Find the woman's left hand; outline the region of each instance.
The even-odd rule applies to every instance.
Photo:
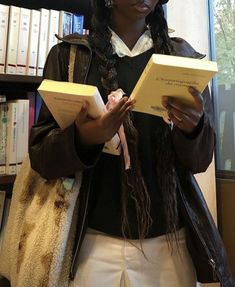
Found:
[[[167,110],[169,118],[174,124],[176,126],[180,129],[186,133],[192,133],[197,126],[204,112],[204,108],[203,99],[202,95],[195,88],[191,87],[188,88],[188,89],[194,99],[194,106],[190,106],[182,103],[179,99],[172,97],[168,96],[164,96],[162,99],[162,103],[163,105]]]

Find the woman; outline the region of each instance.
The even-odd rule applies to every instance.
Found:
[[[67,81],[70,49],[70,43],[77,43],[77,49],[74,74],[74,81],[96,85],[99,89],[104,101],[108,102],[108,94],[122,90],[126,93],[117,104],[103,116],[97,119],[90,119],[87,114],[88,104],[84,104],[74,123],[62,132],[44,104],[41,110],[38,124],[33,127],[30,142],[30,157],[32,167],[44,177],[50,179],[66,176],[72,176],[79,170],[83,170],[83,182],[80,195],[78,233],[71,270],[71,286],[82,287],[106,286],[187,287],[196,286],[196,281],[211,282],[220,280],[227,287],[234,286],[227,263],[222,243],[199,189],[191,173],[204,172],[212,160],[215,139],[212,116],[212,108],[208,88],[201,94],[192,87],[188,87],[195,103],[193,108],[183,104],[179,101],[170,97],[163,97],[163,104],[168,111],[169,119],[165,120],[159,117],[131,111],[135,103],[128,98],[149,59],[153,53],[159,53],[198,58],[202,57],[184,40],[178,38],[170,39],[162,5],[168,0],[93,0],[93,32],[88,39],[72,35],[51,50],[45,67],[44,78]],[[120,157],[101,152],[104,145],[118,131],[123,123],[128,150],[124,149]],[[129,154],[130,163],[124,155],[124,151]]]

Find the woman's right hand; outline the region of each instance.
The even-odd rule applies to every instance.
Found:
[[[85,101],[75,121],[75,124],[77,128],[81,142],[86,145],[92,145],[101,144],[106,142],[110,140],[116,134],[124,120],[128,112],[128,111],[132,110],[135,102],[136,101],[128,99],[128,97],[123,97],[115,106],[114,108],[101,116],[95,119],[91,119],[88,115],[88,111],[89,103]]]

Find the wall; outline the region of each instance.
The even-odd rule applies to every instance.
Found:
[[[199,52],[203,54],[209,55],[209,27],[208,8],[207,1],[203,0],[189,0],[185,1],[179,0],[170,1],[167,5],[167,16],[169,28],[175,29],[175,32],[171,34],[171,36],[182,37],[187,41]],[[215,171],[214,160],[206,172],[196,176],[198,182],[202,189],[213,217],[216,221],[217,216],[216,207],[216,196],[215,175]],[[214,287],[221,286],[218,284],[203,284],[200,286],[207,287]]]

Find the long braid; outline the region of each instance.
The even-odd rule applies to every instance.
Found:
[[[137,213],[139,236],[140,240],[144,239],[152,222],[150,214],[150,200],[141,172],[140,163],[138,157],[137,145],[138,139],[138,133],[133,125],[131,118],[131,111],[127,116],[123,124],[127,138],[127,142],[131,160],[131,170],[125,171],[123,161],[122,170],[122,232],[124,237],[131,234],[127,214],[127,208],[129,199],[132,198],[135,204]],[[99,71],[101,75],[101,82],[107,96],[112,90],[115,90],[119,87],[115,65],[116,62],[113,53],[112,47],[110,43],[111,33],[108,27],[109,17],[109,10],[104,5],[104,1],[93,1],[93,9],[94,11],[92,21],[93,29],[92,40],[92,44],[99,61]]]
[[[176,182],[175,159],[175,155],[173,150],[172,143],[170,127],[163,122],[162,121],[162,126],[159,126],[156,131],[156,137],[157,155],[157,177],[159,185],[161,189],[164,204],[164,208],[168,230],[167,237],[170,240],[176,237],[176,233],[178,222],[178,211],[177,194],[176,189],[177,187]],[[171,41],[168,34],[168,26],[164,16],[164,11],[161,5],[157,5],[154,11],[148,18],[151,34],[154,44],[155,53],[168,54],[174,55],[175,52],[171,44]]]

